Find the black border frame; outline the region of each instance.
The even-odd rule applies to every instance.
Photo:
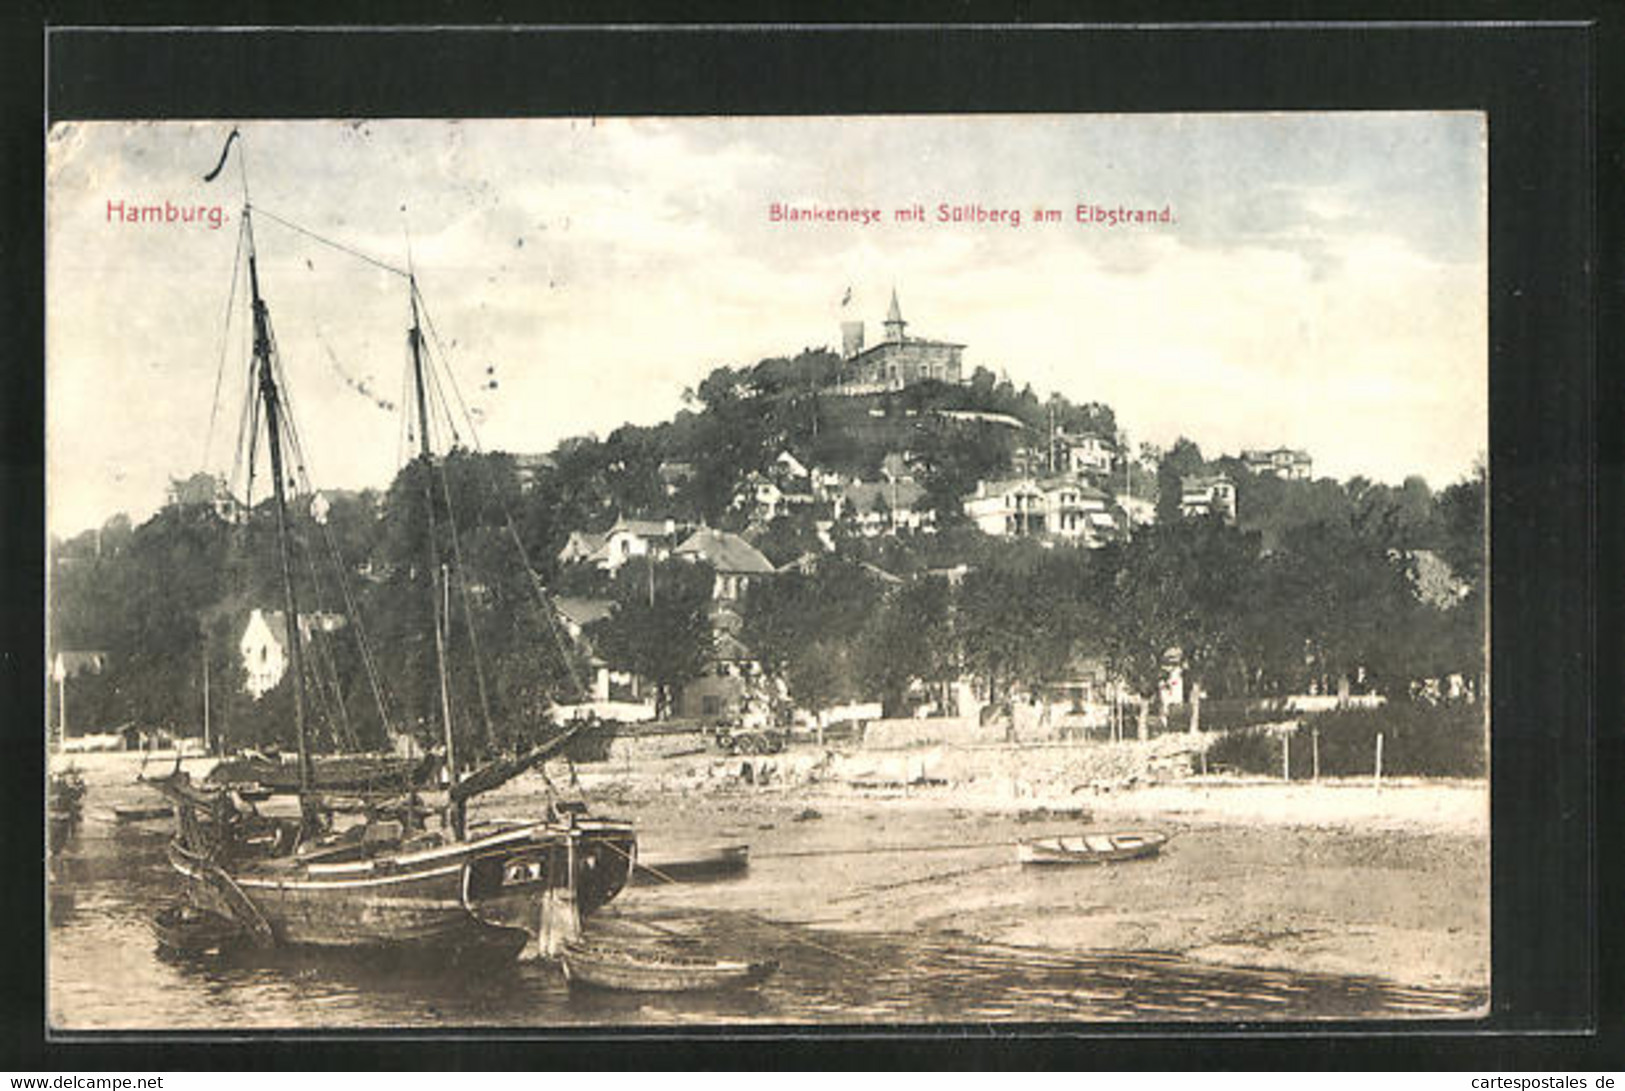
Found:
[[[1599,530],[1618,532],[1619,481],[1619,439],[1596,423],[1621,383],[1594,355],[1600,285],[1619,291],[1622,246],[1600,246],[1593,174],[1600,153],[1620,165],[1618,97],[1599,99],[1599,56],[1621,44],[1616,22],[1586,9],[1547,5],[1536,23],[1173,24],[1210,10],[1163,11],[1156,26],[1017,24],[1003,11],[982,24],[762,24],[692,27],[568,25],[589,18],[626,19],[626,9],[554,8],[547,28],[378,31],[317,26],[346,14],[322,4],[305,31],[78,30],[107,16],[92,5],[50,13],[11,42],[0,168],[9,192],[0,250],[12,290],[0,297],[14,356],[0,410],[0,562],[6,569],[3,686],[15,719],[3,742],[12,821],[5,897],[8,1042],[18,1066],[89,1069],[555,1066],[764,1067],[1146,1065],[1150,1067],[1621,1067],[1618,1028],[1617,955],[1605,964],[1599,880],[1617,881],[1617,824],[1596,819],[1603,768],[1618,771],[1623,741],[1616,679],[1596,687],[1598,604],[1621,604],[1619,580],[1599,560]],[[34,713],[42,706],[43,496],[43,123],[42,95],[52,118],[594,115],[1337,109],[1471,109],[1490,116],[1493,890],[1493,1010],[1484,1022],[1165,1026],[794,1028],[781,1037],[746,1028],[489,1036],[454,1031],[425,1042],[383,1033],[164,1038],[89,1035],[43,1041],[43,924],[37,877],[43,782]],[[500,17],[490,4],[457,11],[424,3],[408,16],[414,23]],[[409,7],[352,6],[354,13],[400,25]],[[234,21],[298,17],[286,9],[237,13]],[[1457,17],[1507,19],[1499,5],[1456,13]],[[175,7],[140,8],[142,19],[161,20]],[[1146,18],[1120,9],[1096,17]]]

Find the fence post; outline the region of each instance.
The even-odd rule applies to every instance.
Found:
[[[1283,781],[1290,782],[1290,734],[1282,734],[1282,771]]]
[[[1379,731],[1376,736],[1375,755],[1374,788],[1380,791],[1382,775],[1383,734]]]
[[[1320,770],[1318,747],[1318,727],[1312,727],[1311,741],[1312,745],[1312,779],[1318,782]]]

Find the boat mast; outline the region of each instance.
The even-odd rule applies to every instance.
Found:
[[[443,577],[442,565],[439,558],[432,482],[433,456],[430,438],[428,405],[422,358],[422,335],[418,311],[415,277],[408,277],[412,322],[409,335],[418,418],[419,446],[425,477],[425,497],[427,517],[427,558],[430,577],[437,669],[448,778],[452,786],[456,785],[460,771],[457,760],[450,701],[445,642],[447,610],[443,613],[441,592],[438,584]],[[461,841],[465,835],[466,801],[454,798],[450,806],[450,819],[454,836]]]
[[[272,366],[272,342],[267,308],[259,289],[256,257],[249,208],[245,206],[243,214],[246,235],[254,330],[253,366],[257,368],[260,398],[264,406],[278,531],[279,554],[283,587],[290,665],[292,672],[302,809],[312,785],[312,759],[308,748],[303,689],[304,674],[297,595],[292,581],[287,512],[281,441],[281,412],[280,397]]]

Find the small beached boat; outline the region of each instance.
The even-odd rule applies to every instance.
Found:
[[[234,921],[184,902],[176,902],[155,914],[150,923],[159,947],[170,952],[196,954],[225,948],[247,940],[242,928]]]
[[[703,882],[735,876],[746,871],[749,866],[749,846],[744,844],[720,846],[707,850],[682,854],[640,854],[635,867],[634,883],[638,885],[658,885],[674,882],[680,883]]]
[[[161,804],[148,806],[130,805],[115,805],[112,809],[115,820],[122,824],[131,824],[147,821],[171,818],[175,815],[171,805]]]
[[[625,948],[586,943],[566,944],[560,962],[569,985],[637,992],[680,992],[749,987],[759,983],[777,968],[776,962],[682,956],[646,948]]]
[[[1102,864],[1155,856],[1168,841],[1168,836],[1159,832],[1137,831],[1133,832],[1106,832],[1032,839],[1019,841],[1016,846],[1018,862],[1022,864],[1049,865]]]

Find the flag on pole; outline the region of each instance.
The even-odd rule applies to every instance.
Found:
[[[212,182],[221,172],[225,164],[232,142],[240,136],[239,131],[234,127],[226,139],[219,160],[214,168],[202,178],[205,183]]]
[[[852,296],[852,289],[849,285],[845,291],[841,300],[841,306],[844,307],[850,303]]]

